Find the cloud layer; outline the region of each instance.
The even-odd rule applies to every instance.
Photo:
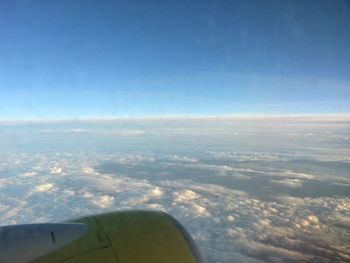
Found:
[[[289,128],[278,136],[285,138],[285,142],[266,133],[254,132],[265,141],[243,146],[239,141],[252,137],[242,134],[242,130],[232,137],[215,139],[210,135],[195,137],[190,134],[177,137],[161,136],[155,140],[132,135],[130,140],[115,141],[115,136],[107,135],[85,138],[84,145],[78,138],[78,145],[70,136],[62,144],[55,135],[48,143],[50,147],[42,148],[13,146],[0,152],[0,224],[58,221],[90,214],[123,209],[145,208],[163,210],[173,215],[181,221],[194,237],[207,262],[350,262],[350,185],[348,151],[343,139],[347,134],[343,128],[336,134],[332,128],[318,128],[304,124],[304,134],[322,132],[327,135],[309,135],[311,141],[305,141],[301,128],[297,130]],[[137,127],[128,127],[128,130],[142,130]],[[293,139],[292,148],[286,147]],[[226,121],[223,126],[230,130]],[[281,126],[273,125],[277,131]],[[284,142],[277,146],[276,142]]]

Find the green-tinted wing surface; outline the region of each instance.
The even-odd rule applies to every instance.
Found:
[[[190,236],[180,223],[170,216],[162,212],[150,211],[121,211],[88,217],[72,221],[76,223],[84,223],[89,226],[89,230],[86,235],[68,245],[31,262],[34,263],[58,263],[60,262],[69,263],[130,263],[198,263],[202,262],[200,255],[195,245]]]

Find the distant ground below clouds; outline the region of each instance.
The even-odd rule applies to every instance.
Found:
[[[124,209],[146,208],[163,210],[177,217],[192,234],[207,262],[350,262],[350,117],[342,116],[324,117],[235,118],[109,120],[50,122],[0,122],[0,224],[58,221],[89,214]]]

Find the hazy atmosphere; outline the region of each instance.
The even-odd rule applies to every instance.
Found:
[[[239,1],[235,0],[171,1],[129,1],[107,0],[100,1],[70,0],[14,0],[0,2],[0,119],[130,117],[188,115],[257,114],[345,114],[350,112],[350,2],[345,0],[277,1],[261,0]]]

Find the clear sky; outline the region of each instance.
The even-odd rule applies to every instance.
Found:
[[[184,115],[259,114],[299,114],[350,113],[350,2],[345,0],[313,1],[233,1],[204,1],[148,1],[28,0],[0,1],[0,119],[118,117]]]

